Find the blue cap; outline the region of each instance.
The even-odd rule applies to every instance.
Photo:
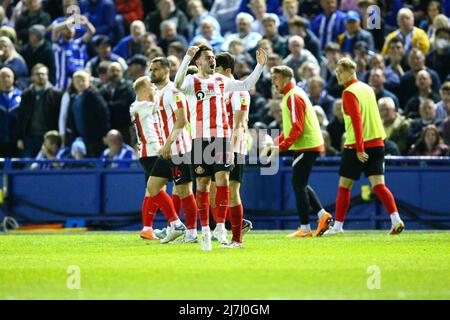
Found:
[[[346,22],[351,20],[361,22],[361,19],[359,13],[355,11],[349,11],[348,10],[347,15],[345,19],[345,23]]]

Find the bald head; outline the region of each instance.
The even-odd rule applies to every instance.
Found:
[[[407,33],[411,32],[414,26],[414,15],[412,11],[410,9],[406,8],[401,8],[403,9],[400,9],[397,15],[397,23],[402,33]]]
[[[109,80],[113,82],[117,82],[121,80],[123,75],[123,73],[122,66],[117,62],[112,62],[108,67],[108,76]]]
[[[292,36],[289,40],[288,46],[291,53],[295,56],[301,55],[302,51],[304,47],[304,40],[302,37],[295,35],[297,36]]]
[[[123,143],[123,139],[122,135],[118,130],[112,129],[107,133],[105,141],[109,148],[110,148],[111,154],[116,154],[121,150]]]
[[[138,20],[134,21],[133,21],[130,26],[130,33],[132,37],[135,42],[138,42],[141,36],[142,36],[146,33],[146,29],[145,25],[142,21]]]
[[[0,91],[3,92],[9,92],[13,90],[14,84],[14,74],[12,70],[9,68],[5,67],[1,69],[0,70]]]
[[[389,124],[393,122],[395,120],[397,112],[396,113],[396,108],[394,100],[390,97],[384,97],[380,99],[379,99],[378,103],[381,117],[384,123],[385,124]]]

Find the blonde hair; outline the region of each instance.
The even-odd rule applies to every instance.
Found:
[[[338,61],[336,67],[340,66],[346,70],[356,71],[357,67],[356,63],[350,58],[346,57],[345,57],[343,58],[342,58]]]
[[[89,81],[91,80],[91,76],[88,72],[83,70],[78,70],[80,71],[76,71],[73,75],[73,79],[78,78],[78,77],[81,78],[87,79]]]
[[[447,16],[443,14],[440,14],[436,16],[433,23],[433,31],[431,36],[429,40],[431,47],[431,48],[435,48],[436,34],[435,34],[437,29],[444,27],[449,27],[449,21]]]
[[[271,68],[271,73],[274,74],[279,74],[283,76],[284,77],[291,79],[294,77],[294,73],[292,69],[290,67],[283,65],[279,65],[281,66],[276,66]]]
[[[140,91],[143,87],[149,83],[150,83],[150,78],[149,80],[148,76],[140,76],[133,84],[133,88],[135,92],[136,92]]]

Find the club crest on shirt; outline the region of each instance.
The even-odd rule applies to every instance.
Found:
[[[199,166],[195,169],[196,174],[199,174],[200,175],[204,173],[205,171],[205,169],[203,167]]]
[[[198,91],[195,93],[197,100],[204,100],[206,95],[204,91]]]

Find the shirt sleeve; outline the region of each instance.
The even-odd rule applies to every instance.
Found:
[[[289,110],[291,120],[292,128],[290,132],[288,137],[284,137],[283,141],[280,142],[279,147],[281,152],[287,151],[301,136],[303,132],[306,109],[306,104],[300,96],[294,94],[290,96],[287,102],[287,106]]]
[[[175,88],[172,95],[170,95],[170,100],[171,98],[170,104],[173,110],[176,111],[176,110],[185,108],[186,104],[186,99],[184,95],[180,92],[177,90]]]
[[[254,87],[259,78],[263,71],[263,66],[259,64],[257,64],[257,65],[253,71],[244,81],[229,79],[225,77],[223,77],[224,81],[224,91],[226,92],[239,91],[248,91]]]
[[[355,134],[356,144],[356,148],[357,152],[364,152],[363,128],[362,120],[360,110],[359,103],[355,95],[349,91],[345,91],[343,95],[343,103],[344,113],[350,116],[352,124],[353,129]]]
[[[238,93],[233,94],[231,102],[232,103],[232,107],[234,111],[247,111],[249,110],[250,100],[250,96],[248,92],[243,91]]]

